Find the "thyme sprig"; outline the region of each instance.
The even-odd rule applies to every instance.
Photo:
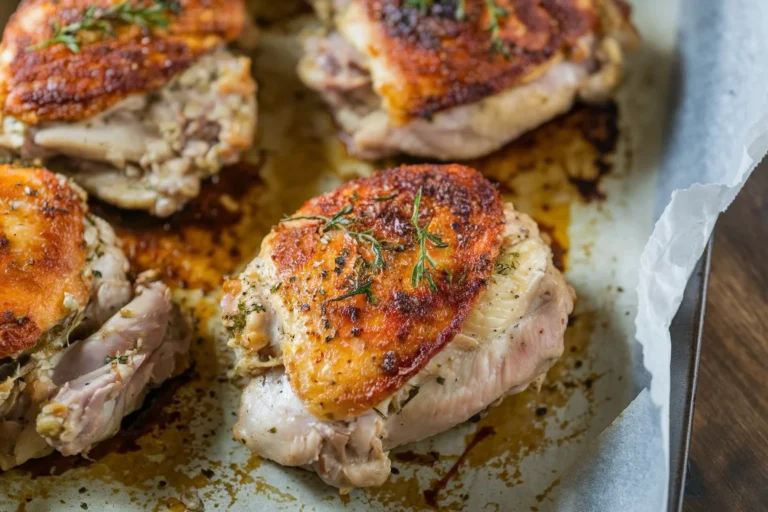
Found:
[[[420,391],[420,387],[417,385],[411,385],[411,389],[408,391],[408,395],[406,399],[400,404],[400,409],[398,413],[402,411],[408,403],[412,400],[418,395]]]
[[[466,15],[466,0],[458,0],[457,3],[455,14],[455,16],[458,21],[462,21],[465,19]]]
[[[504,9],[498,6],[494,0],[484,0],[489,11],[489,25],[486,30],[490,32],[491,36],[491,42],[493,50],[499,52],[508,60],[511,58],[510,52],[500,34],[500,28],[499,19],[508,16],[508,12]]]
[[[129,0],[106,8],[91,5],[85,9],[78,20],[63,26],[57,21],[52,21],[51,25],[55,34],[47,40],[27,47],[27,51],[37,51],[58,44],[63,44],[74,53],[81,53],[81,31],[91,31],[99,33],[106,37],[115,37],[115,24],[136,25],[145,28],[166,28],[170,23],[170,15],[181,11],[181,6],[177,1],[161,0],[153,0],[149,5],[134,6]]]
[[[495,263],[494,273],[499,275],[506,276],[510,274],[517,269],[518,264],[518,260],[521,255],[517,252],[502,252]]]
[[[379,300],[374,296],[371,287],[374,281],[368,280],[347,293],[329,300],[328,302],[335,302],[339,301],[358,295],[365,295],[367,300],[370,304],[374,305],[378,304]]]
[[[436,263],[428,253],[427,242],[428,241],[437,248],[447,248],[448,244],[442,241],[442,239],[437,235],[428,231],[431,220],[422,228],[419,224],[419,211],[422,195],[422,189],[419,190],[414,201],[413,213],[411,220],[411,224],[415,227],[416,231],[419,248],[419,256],[416,264],[413,270],[411,280],[413,286],[418,287],[422,280],[426,280],[430,288],[434,291],[439,291],[432,277],[427,264],[433,268],[436,268]]]
[[[491,46],[493,50],[500,53],[507,59],[511,58],[510,52],[501,36],[499,20],[508,16],[508,12],[497,4],[496,0],[484,0],[489,13],[489,24],[486,30],[491,34]],[[420,14],[426,15],[436,0],[406,0],[405,5],[418,10]],[[459,21],[465,20],[466,16],[466,0],[457,0],[454,15],[455,19]]]
[[[301,215],[284,218],[281,222],[285,222],[297,220],[317,220],[325,223],[321,229],[322,237],[331,231],[338,230],[342,231],[359,242],[369,244],[374,256],[374,260],[370,268],[374,270],[387,267],[383,256],[383,252],[387,246],[387,242],[377,238],[373,235],[373,230],[356,231],[349,228],[359,219],[346,217],[354,211],[352,205],[347,205],[337,213],[331,217],[316,215]]]

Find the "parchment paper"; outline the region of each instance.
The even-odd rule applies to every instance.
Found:
[[[718,215],[728,207],[768,149],[768,4],[760,0],[688,0],[683,4],[674,85],[676,89],[658,186],[658,221],[641,257],[637,290],[639,309],[635,322],[638,342],[642,345],[644,363],[651,375],[650,392],[643,391],[632,404],[600,438],[578,465],[570,470],[555,497],[555,509],[586,511],[659,511],[667,508],[669,466],[670,324],[680,304],[686,284],[709,239]]]
[[[719,1],[715,0],[635,1],[635,18],[644,46],[628,60],[626,81],[618,99],[622,137],[615,153],[614,170],[600,184],[607,198],[601,202],[570,201],[567,189],[548,190],[547,211],[537,204],[542,174],[556,182],[570,158],[518,178],[512,196],[520,210],[539,212],[538,220],[555,222],[554,211],[568,218],[568,279],[579,292],[576,323],[569,330],[568,346],[579,356],[567,355],[540,395],[530,393],[508,398],[478,423],[466,423],[430,440],[397,450],[393,456],[400,473],[381,489],[356,491],[344,499],[308,472],[278,466],[256,458],[230,437],[240,391],[225,379],[232,355],[222,343],[221,327],[215,320],[201,324],[199,334],[214,343],[209,360],[199,359],[197,372],[211,377],[202,391],[183,383],[170,410],[187,422],[156,425],[121,453],[110,453],[63,471],[57,458],[48,464],[51,476],[15,471],[0,475],[0,510],[117,510],[176,509],[199,498],[208,510],[264,511],[397,510],[429,509],[422,493],[448,472],[477,433],[487,427],[496,429],[480,452],[472,452],[437,500],[443,510],[497,511],[518,510],[665,510],[668,468],[670,324],[692,268],[699,257],[718,213],[727,206],[768,146],[765,112],[768,69],[759,62],[768,52],[768,6],[760,0]],[[264,196],[257,201],[265,228],[308,196],[332,188],[348,177],[370,174],[374,166],[345,157],[334,129],[321,104],[296,86],[294,66],[300,48],[291,42],[295,20],[266,29],[254,59],[260,83]],[[185,290],[176,295],[215,319],[217,294]],[[477,165],[504,183],[503,159],[525,159],[525,151],[514,149]],[[565,138],[564,145],[577,144],[553,155],[584,152],[577,139]],[[589,344],[578,344],[583,334]]]

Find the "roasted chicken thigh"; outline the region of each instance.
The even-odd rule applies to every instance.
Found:
[[[222,303],[224,322],[231,332],[230,344],[237,353],[237,373],[250,378],[242,397],[235,437],[259,454],[285,465],[314,469],[326,483],[343,488],[381,485],[390,475],[389,449],[432,436],[469,419],[506,395],[516,393],[541,380],[562,353],[564,333],[575,295],[552,263],[552,254],[533,220],[502,201],[496,189],[476,171],[459,165],[419,165],[391,169],[347,184],[333,192],[308,201],[294,216],[287,218],[264,240],[260,254],[239,277],[226,283]]]
[[[92,445],[116,433],[124,416],[139,407],[148,387],[156,386],[186,368],[191,335],[186,319],[171,301],[169,288],[144,273],[132,284],[127,276],[128,263],[110,226],[88,211],[84,192],[64,178],[42,169],[0,165],[0,469],[5,470],[55,449],[67,455],[87,452]]]
[[[202,180],[219,172],[224,165],[235,163],[252,143],[256,121],[256,85],[250,74],[250,59],[229,52],[225,44],[238,36],[245,25],[244,0],[192,0],[172,1],[150,0],[23,0],[7,25],[0,48],[0,146],[28,159],[61,157],[68,162],[64,167],[79,184],[99,198],[124,208],[148,210],[159,216],[169,216],[198,194]]]
[[[307,38],[298,73],[309,87],[320,92],[331,108],[352,153],[365,158],[378,158],[400,152],[443,160],[468,159],[488,154],[519,135],[570,109],[575,100],[596,101],[608,98],[620,80],[623,65],[622,46],[632,42],[636,36],[630,23],[628,7],[620,0],[492,0],[313,0],[317,12],[331,27],[326,34]]]

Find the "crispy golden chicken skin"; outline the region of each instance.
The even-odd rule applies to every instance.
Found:
[[[464,19],[456,19],[456,2],[424,2],[431,5],[425,16],[401,0],[354,0],[345,15],[348,19],[365,18],[372,27],[368,37],[372,55],[371,65],[378,92],[383,98],[392,117],[403,120],[418,117],[427,117],[439,111],[476,101],[508,88],[532,81],[551,65],[562,60],[583,60],[590,54],[583,37],[600,30],[602,4],[619,4],[614,0],[496,0],[495,5],[504,12],[492,19],[487,0],[465,0]],[[505,50],[494,48],[494,38],[490,29],[493,23],[498,23],[498,40],[504,43]]]
[[[99,113],[132,95],[145,93],[162,87],[181,71],[187,68],[202,55],[221,43],[233,40],[243,29],[245,17],[244,1],[240,0],[181,0],[179,13],[171,16],[171,24],[166,28],[153,28],[151,32],[135,24],[115,25],[115,37],[104,37],[94,32],[85,33],[94,40],[82,45],[79,53],[72,52],[65,44],[57,44],[36,50],[29,48],[54,36],[54,22],[62,26],[80,19],[82,12],[90,6],[109,7],[123,2],[115,0],[23,0],[6,27],[0,49],[0,104],[4,113],[31,125],[52,121],[77,121]],[[146,5],[151,2],[133,1],[133,5]]]
[[[84,220],[87,210],[83,197],[63,179],[43,169],[30,169],[0,164],[0,273],[0,359],[35,346],[42,334],[52,329],[73,312],[71,304],[87,304],[91,291],[91,284],[83,274],[86,263],[86,247],[84,239]]]
[[[504,217],[500,196],[492,185],[477,172],[462,166],[419,165],[386,170],[368,179],[350,182],[337,190],[307,202],[293,217],[277,226],[262,245],[262,259],[274,267],[258,274],[274,276],[274,282],[255,284],[246,279],[229,281],[225,287],[225,321],[235,332],[244,327],[247,315],[263,312],[263,304],[253,302],[252,286],[262,286],[277,294],[294,330],[282,345],[283,361],[293,389],[310,412],[321,418],[335,420],[354,417],[396,392],[456,335],[484,291],[500,251]],[[251,334],[258,340],[260,332],[239,332],[242,346],[249,346]],[[425,273],[413,274],[421,259]]]

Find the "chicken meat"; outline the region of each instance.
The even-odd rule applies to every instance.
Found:
[[[331,108],[350,151],[363,158],[378,158],[400,153],[443,160],[471,159],[490,153],[516,137],[569,110],[577,99],[592,102],[606,100],[617,86],[622,75],[623,50],[638,38],[629,20],[629,10],[622,0],[517,0],[482,0],[405,2],[401,0],[313,0],[317,12],[330,26],[329,31],[306,38],[305,55],[299,64],[299,74],[306,85],[320,93]]]
[[[283,220],[264,240],[260,254],[238,278],[226,282],[222,301],[223,319],[232,336],[229,342],[237,354],[236,372],[250,379],[242,396],[235,437],[260,455],[286,465],[314,469],[327,484],[343,488],[381,485],[390,475],[389,449],[438,434],[465,421],[505,397],[540,382],[562,353],[564,335],[575,294],[552,262],[552,254],[533,220],[502,201],[496,189],[475,170],[459,165],[420,165],[396,168],[345,185],[331,193],[310,200],[296,214]]]
[[[188,352],[191,336],[187,319],[171,301],[170,290],[150,273],[141,274],[134,284],[127,278],[128,263],[109,224],[88,212],[85,193],[67,179],[43,169],[0,164],[0,469],[6,470],[35,457],[46,455],[55,449],[67,455],[87,452],[93,445],[115,434],[123,417],[140,406],[145,392],[184,370],[188,364]]]
[[[23,0],[7,25],[0,50],[0,146],[27,159],[63,160],[61,171],[74,178],[86,190],[104,200],[124,208],[147,210],[158,216],[169,216],[198,194],[202,180],[218,173],[223,166],[236,163],[252,143],[256,124],[256,84],[251,75],[251,60],[227,49],[226,44],[242,33],[246,15],[243,0],[121,1],[65,0]]]

